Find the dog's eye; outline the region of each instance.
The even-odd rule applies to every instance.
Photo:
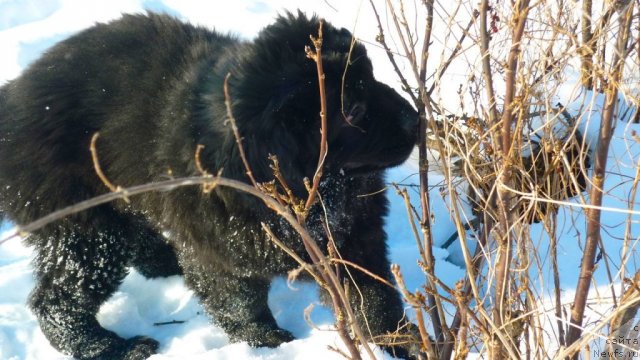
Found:
[[[364,104],[360,103],[356,103],[351,106],[351,107],[349,111],[346,115],[345,119],[347,123],[354,126],[361,122],[364,117],[365,117],[366,111],[366,107]]]

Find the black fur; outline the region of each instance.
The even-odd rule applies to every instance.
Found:
[[[310,44],[309,35],[317,33],[318,20],[299,14],[282,16],[251,42],[242,42],[233,37],[183,23],[165,15],[127,15],[118,21],[97,25],[54,46],[19,77],[0,88],[0,209],[17,223],[27,223],[53,211],[109,191],[95,173],[88,146],[93,133],[100,132],[97,148],[103,171],[113,183],[125,187],[164,179],[170,169],[173,176],[197,175],[194,154],[197,144],[206,145],[200,160],[212,174],[223,168],[225,177],[247,181],[232,132],[227,124],[222,90],[225,74],[231,72],[230,89],[234,112],[253,172],[260,183],[274,178],[266,156],[276,154],[285,178],[298,197],[307,198],[303,178],[312,178],[319,153],[319,98],[315,62],[305,57],[304,46]],[[268,223],[279,238],[301,255],[306,252],[292,229],[256,198],[220,187],[208,195],[193,187],[133,197],[130,204],[119,201],[70,216],[31,235],[26,241],[35,248],[37,284],[29,303],[49,341],[60,351],[82,359],[144,359],[155,352],[158,343],[143,336],[125,340],[101,327],[94,317],[100,306],[116,289],[132,265],[148,276],[166,276],[182,272],[215,323],[223,327],[233,341],[246,341],[255,346],[276,346],[294,337],[277,326],[266,304],[270,279],[295,267],[294,261],[266,237],[259,223]],[[391,89],[375,80],[363,45],[354,45],[343,85],[342,81],[353,35],[325,23],[323,53],[328,98],[329,154],[320,193],[326,206],[329,223],[342,256],[390,280],[383,225],[388,203],[383,193],[383,169],[403,163],[415,143],[417,115],[410,105]],[[403,314],[401,300],[393,290],[355,272],[371,331],[378,335],[395,329]],[[321,209],[315,205],[309,219],[309,228],[326,249]],[[170,235],[167,242],[161,234],[165,230]]]

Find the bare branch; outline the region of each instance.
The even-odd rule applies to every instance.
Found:
[[[239,132],[235,118],[232,111],[231,100],[228,87],[228,83],[231,73],[229,73],[225,76],[224,85],[224,91],[225,103],[227,114],[227,120],[231,125],[232,130],[234,135],[239,153],[244,166],[246,174],[250,180],[254,187],[257,187],[257,183],[254,177],[245,154],[244,149],[242,142],[242,138]]]
[[[327,136],[327,106],[325,84],[325,78],[322,61],[323,21],[320,20],[318,31],[318,38],[310,36],[315,48],[315,53],[308,46],[306,49],[307,56],[316,63],[318,78],[321,112],[320,110],[321,126],[320,133],[321,133],[319,158],[317,167],[305,206],[305,214],[315,202],[316,195],[323,172],[325,159],[328,151]]]

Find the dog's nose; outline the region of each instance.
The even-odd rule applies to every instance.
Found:
[[[417,144],[419,137],[419,117],[418,112],[411,107],[407,102],[401,111],[400,117],[401,119],[401,125],[404,131],[410,136],[415,138],[415,143]]]
[[[418,112],[413,109],[408,103],[404,108],[401,113],[401,117],[403,120],[403,128],[408,132],[412,132],[417,134],[418,130],[419,122]]]
[[[399,126],[409,138],[418,137],[418,113],[407,100],[392,88],[382,83],[377,83],[372,105],[385,112],[394,119],[394,126]]]

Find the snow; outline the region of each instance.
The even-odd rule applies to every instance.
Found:
[[[293,333],[299,339],[275,349],[252,348],[245,343],[230,343],[224,331],[210,323],[192,292],[185,287],[181,278],[147,279],[133,271],[120,288],[101,309],[98,318],[102,325],[123,336],[146,335],[159,340],[161,348],[153,360],[186,359],[343,359],[337,352],[329,350],[328,346],[343,348],[337,334],[327,330],[332,321],[332,313],[318,302],[318,286],[300,281],[290,285],[282,278],[274,279],[268,302],[279,325]],[[167,12],[194,23],[236,33],[245,38],[251,38],[279,12],[298,8],[325,17],[334,24],[352,30],[367,44],[378,79],[398,88],[398,82],[383,50],[373,45],[377,29],[366,1],[356,2],[279,0],[275,1],[245,0],[227,1],[223,10],[218,2],[166,0],[103,0],[90,2],[79,0],[8,0],[0,2],[0,85],[14,78],[48,46],[92,24],[118,18],[121,13],[141,12],[145,9]],[[41,332],[35,318],[24,305],[33,285],[30,250],[15,239],[0,245],[0,358],[13,360],[68,359],[52,348]],[[604,206],[621,209],[629,209],[629,196],[640,154],[640,144],[631,137],[634,131],[640,134],[640,125],[619,122],[611,145]],[[585,220],[579,199],[570,199],[571,206],[561,206],[558,216],[560,270],[563,304],[571,303],[578,275]],[[391,188],[387,195],[392,202],[386,227],[391,261],[401,266],[409,290],[418,289],[424,284],[424,275],[416,263],[419,257],[402,198]],[[596,143],[603,100],[601,95],[580,91],[575,78],[569,78],[556,94],[572,113],[578,113],[584,103],[590,106],[581,120],[582,128],[592,146]],[[630,247],[637,246],[640,215],[604,211],[602,238],[615,265],[619,265],[626,223],[630,223]],[[438,187],[445,179],[437,174],[430,174],[432,211],[436,215],[433,228],[436,244],[441,244],[456,231]],[[465,276],[458,242],[447,249],[434,248],[437,276],[450,287]],[[598,298],[584,322],[593,325],[593,319],[611,308],[608,276],[600,262],[594,277],[597,288],[591,290]],[[548,310],[543,328],[552,338],[555,330],[552,297],[552,279],[547,267],[541,266],[543,273],[530,277],[539,281],[536,287],[546,300],[540,307]],[[406,164],[389,172],[387,181],[410,185],[418,183],[415,155]],[[540,224],[531,226],[532,237],[540,243],[539,261],[545,263],[549,240]],[[453,72],[452,79],[442,79],[442,88],[448,86],[455,91],[465,75]],[[312,304],[311,326],[304,319],[305,310]],[[613,274],[618,294],[623,273]],[[633,256],[624,276],[636,270]],[[417,208],[416,188],[408,187]],[[442,100],[457,104],[456,95]],[[382,359],[391,357],[378,353]],[[1,231],[9,231],[6,224]]]

